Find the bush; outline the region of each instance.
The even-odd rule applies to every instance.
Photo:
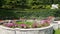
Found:
[[[11,19],[18,18],[18,16],[15,12],[15,10],[10,10],[4,9],[0,9],[0,19],[4,19],[3,20],[7,19]]]
[[[54,17],[55,16],[56,17],[60,17],[60,10],[56,10]]]
[[[51,9],[51,6],[50,5],[46,5],[46,9]]]
[[[60,15],[60,10],[58,9],[53,9],[55,10],[51,9],[35,9],[31,10],[33,9],[29,10],[19,10],[21,9],[17,10],[10,10],[4,9],[6,10],[2,9],[2,11],[0,8],[0,17],[1,15],[0,19],[10,19],[24,17],[22,18],[27,18],[40,17],[44,17],[53,16],[58,17],[56,16],[60,17],[59,13]],[[9,18],[6,18],[7,17]]]
[[[55,10],[47,9],[38,9],[40,10],[37,9],[35,10],[29,10],[23,11],[19,13],[21,15],[22,13],[22,16],[28,16],[26,17],[30,16],[31,18],[31,16],[36,17],[43,16],[41,17],[53,16],[54,16],[55,12]]]

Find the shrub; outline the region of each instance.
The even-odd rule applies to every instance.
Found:
[[[50,5],[46,5],[46,9],[51,9],[51,6]]]
[[[31,10],[33,9],[29,10],[10,10],[4,9],[0,9],[0,17],[1,15],[0,19],[15,19],[13,18],[19,19],[20,17],[27,18],[40,17],[45,17],[52,16],[56,16],[60,17],[59,13],[60,14],[59,10],[60,11],[59,9],[35,9]],[[9,18],[6,18],[7,17]]]

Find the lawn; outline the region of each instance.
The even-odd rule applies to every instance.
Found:
[[[60,29],[56,30],[55,29],[55,34],[60,34]]]

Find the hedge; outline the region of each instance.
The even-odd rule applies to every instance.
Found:
[[[31,10],[33,9],[27,10],[17,10],[5,9],[0,9],[0,19],[11,19],[23,17],[25,18],[38,17],[44,17],[53,16],[58,17],[56,16],[60,17],[60,10],[58,9],[35,9]]]

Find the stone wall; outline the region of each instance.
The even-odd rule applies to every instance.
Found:
[[[55,21],[52,23],[50,24],[53,25],[53,26],[54,31],[56,29],[60,29],[60,21]]]
[[[0,34],[53,34],[53,29],[52,25],[46,27],[38,28],[31,28],[27,29],[15,28],[11,28],[5,27],[0,25]]]

